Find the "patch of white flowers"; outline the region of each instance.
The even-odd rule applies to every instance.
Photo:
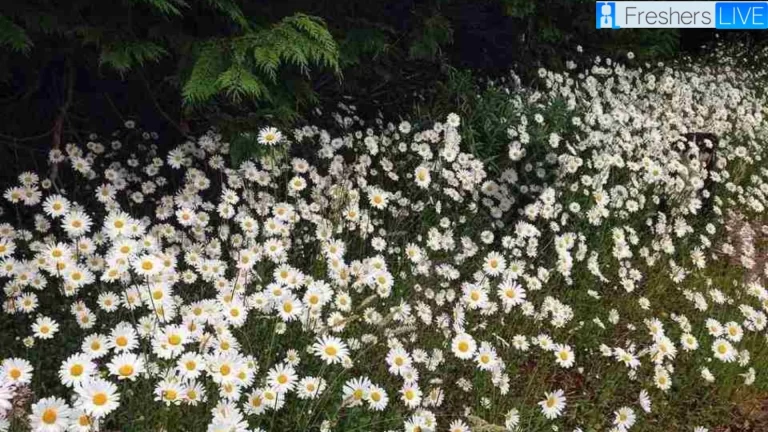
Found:
[[[207,431],[268,430],[276,417],[293,430],[333,429],[341,417],[368,410],[391,422],[371,429],[466,432],[483,420],[510,431],[526,425],[553,423],[580,431],[584,420],[569,410],[580,401],[591,404],[579,382],[600,380],[599,369],[614,368],[626,395],[603,414],[605,431],[629,431],[652,412],[652,401],[674,393],[678,370],[693,369],[703,385],[724,376],[750,386],[763,371],[752,367],[759,360],[748,348],[765,344],[768,298],[763,282],[768,270],[751,248],[727,242],[723,234],[728,211],[749,215],[760,224],[768,193],[768,169],[764,162],[768,128],[762,109],[766,102],[750,85],[758,77],[730,66],[700,66],[693,71],[651,65],[634,69],[597,60],[587,74],[541,72],[541,90],[510,89],[510,104],[518,110],[506,122],[509,143],[498,160],[487,164],[462,144],[459,115],[422,129],[407,122],[366,124],[345,106],[331,131],[309,126],[288,133],[265,127],[257,138],[270,151],[235,168],[229,165],[229,145],[213,132],[160,155],[148,135],[137,149],[98,138],[51,153],[49,160],[74,177],[70,191],[27,171],[4,195],[18,221],[0,225],[0,276],[4,282],[3,310],[26,345],[42,354],[58,342],[77,347],[58,361],[58,375],[66,393],[37,395],[26,420],[34,431],[95,430],[126,402],[125,387],[137,381],[149,382],[154,391],[130,396],[175,409],[202,404],[209,407]],[[0,419],[8,414],[16,391],[34,381],[36,372],[21,346],[4,351],[0,373]],[[737,257],[752,277],[719,287],[706,270],[724,255]],[[680,140],[683,134],[703,131],[720,137],[716,147]],[[555,377],[546,388],[526,388],[534,373]],[[306,160],[280,151],[291,145],[302,148]]]

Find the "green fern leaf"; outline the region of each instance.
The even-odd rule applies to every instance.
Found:
[[[182,16],[181,8],[185,8],[189,6],[182,0],[132,0],[132,3],[142,3],[152,7],[156,9],[162,13],[166,15]]]
[[[149,61],[156,61],[168,53],[163,47],[152,42],[146,41],[130,41],[114,44],[110,44],[102,46],[100,60],[100,64],[110,66],[122,74],[126,72],[135,66],[140,66]]]
[[[26,53],[31,49],[32,43],[25,31],[8,18],[0,14],[0,46],[6,46],[15,51]]]
[[[219,89],[217,81],[220,75],[226,68],[226,59],[220,48],[217,44],[212,43],[204,46],[200,49],[189,76],[183,88],[182,92],[184,103],[190,105],[198,104],[207,101],[218,93]]]

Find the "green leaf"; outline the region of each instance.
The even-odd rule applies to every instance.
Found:
[[[266,89],[262,82],[254,75],[242,65],[235,63],[218,77],[216,84],[219,89],[223,90],[232,101],[238,103],[245,96],[255,99],[258,99],[265,95]]]
[[[220,75],[226,68],[226,63],[225,55],[217,44],[211,43],[204,46],[200,49],[188,79],[185,84],[182,92],[184,103],[190,105],[198,104],[208,100],[218,93],[219,89],[217,81]]]
[[[25,31],[8,18],[0,14],[0,46],[5,46],[15,51],[26,53],[32,48],[32,42]]]
[[[409,52],[411,58],[432,60],[437,58],[441,51],[441,46],[451,43],[453,36],[453,31],[450,22],[444,17],[440,15],[434,15],[425,21],[424,28],[411,46]]]
[[[346,33],[345,38],[342,42],[340,47],[341,63],[345,65],[360,63],[362,57],[375,57],[380,54],[385,52],[389,47],[389,42],[387,36],[382,30],[374,28],[360,28],[351,30]]]
[[[104,45],[103,44],[100,59],[100,64],[109,66],[115,69],[122,74],[126,72],[135,66],[142,66],[148,61],[157,61],[168,53],[164,48],[152,42],[146,41],[130,41]]]
[[[189,6],[182,0],[132,0],[133,3],[142,3],[152,7],[157,10],[166,15],[182,16],[181,8],[185,8]]]
[[[237,3],[231,0],[207,0],[210,6],[222,12],[230,18],[234,22],[243,28],[247,28],[249,25],[248,21]]]

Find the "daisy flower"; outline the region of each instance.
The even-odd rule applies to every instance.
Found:
[[[90,357],[85,354],[74,354],[62,363],[58,373],[61,381],[64,385],[72,387],[79,385],[84,381],[89,379],[93,375],[96,370],[96,364],[92,362]]]
[[[96,418],[100,418],[105,416],[113,411],[119,406],[120,396],[115,385],[107,381],[100,378],[93,378],[83,382],[82,386],[76,388],[75,390],[78,395],[78,405],[84,409],[89,414]]]
[[[556,361],[558,365],[566,369],[572,367],[575,362],[575,357],[573,351],[571,347],[566,345],[557,345],[553,352],[556,358]]]
[[[476,343],[474,339],[468,334],[466,333],[456,334],[451,343],[452,351],[456,357],[465,360],[471,359],[475,353],[476,347]]]
[[[59,325],[55,321],[48,317],[43,316],[36,319],[35,323],[31,326],[34,333],[34,337],[41,339],[52,339],[54,334],[58,331]]]
[[[260,130],[258,134],[257,140],[259,144],[273,146],[281,142],[283,137],[281,133],[277,129],[273,127],[267,127]]]
[[[367,399],[366,399],[370,408],[375,411],[381,411],[387,406],[389,399],[384,389],[378,386],[371,384],[368,390]]]
[[[267,375],[267,382],[270,387],[278,393],[283,394],[292,390],[296,385],[298,380],[298,376],[292,366],[285,364],[279,364],[272,368]]]
[[[39,400],[31,406],[31,413],[28,417],[30,426],[32,430],[42,432],[64,432],[69,426],[72,411],[63,399],[56,397],[47,397]]]
[[[712,350],[714,354],[715,358],[724,362],[732,362],[736,360],[737,351],[736,351],[730,342],[721,338],[717,338],[714,342],[712,346]]]
[[[545,393],[545,399],[539,402],[543,415],[548,419],[554,419],[560,416],[565,408],[566,404],[566,399],[563,390],[556,390],[558,391]]]
[[[614,419],[613,424],[620,430],[625,431],[631,428],[634,424],[636,420],[636,416],[634,412],[631,408],[627,407],[622,407],[614,413]]]
[[[9,382],[18,385],[27,384],[31,382],[33,368],[27,360],[19,358],[9,358],[2,361],[0,368],[1,375]]]
[[[111,375],[116,376],[118,380],[126,380],[135,381],[137,377],[145,371],[144,360],[137,355],[132,353],[125,352],[114,356],[111,361],[106,365]]]
[[[312,348],[315,354],[328,364],[340,363],[343,358],[349,356],[349,351],[345,343],[340,339],[333,336],[323,336],[316,341]]]

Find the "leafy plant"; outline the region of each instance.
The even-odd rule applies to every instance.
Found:
[[[314,65],[326,67],[339,74],[339,51],[336,43],[321,19],[301,14],[296,14],[282,20],[269,29],[252,30],[241,36],[203,41],[198,49],[195,63],[183,88],[184,104],[197,105],[208,101],[217,94],[224,94],[235,102],[240,102],[245,96],[254,99],[269,98],[268,86],[277,84],[278,70],[286,64],[298,68],[307,75],[310,67]]]

